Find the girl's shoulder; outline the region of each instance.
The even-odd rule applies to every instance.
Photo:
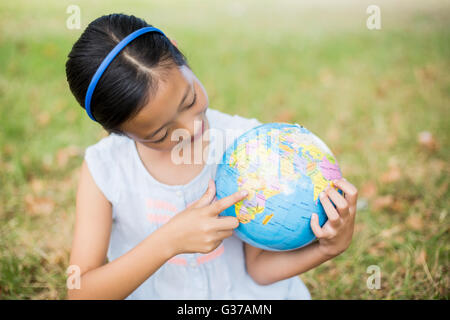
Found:
[[[113,204],[117,203],[120,195],[121,178],[120,173],[124,170],[120,170],[121,164],[128,162],[122,157],[128,157],[129,153],[128,151],[130,140],[128,137],[115,134],[110,134],[100,140],[96,143],[86,148],[85,152],[84,159],[95,182],[108,200]]]
[[[126,150],[124,149],[129,147],[130,140],[128,137],[120,135],[113,133],[111,133],[94,144],[87,147],[85,151],[85,157],[94,158],[103,162],[109,162],[112,160],[117,159],[119,154],[123,153]]]

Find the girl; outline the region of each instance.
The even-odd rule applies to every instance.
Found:
[[[341,196],[334,188],[329,188],[322,194],[321,201],[329,219],[321,228],[315,215],[311,220],[311,228],[319,240],[303,248],[286,252],[271,252],[252,247],[232,235],[239,223],[236,217],[218,217],[220,212],[247,196],[244,191],[215,202],[214,178],[217,164],[209,160],[222,154],[228,143],[211,135],[209,129],[232,131],[231,141],[245,131],[260,124],[257,120],[228,115],[208,108],[208,98],[205,90],[174,42],[170,41],[162,31],[133,16],[114,14],[101,17],[90,23],[70,52],[66,66],[67,79],[74,96],[90,117],[111,134],[86,150],[77,193],[76,220],[70,264],[79,267],[81,287],[67,290],[69,299],[310,299],[310,294],[298,275],[338,255],[347,248],[351,241],[356,210],[357,189],[345,180],[336,181],[335,185],[342,190],[345,196]],[[179,154],[192,161],[174,162],[174,150],[180,145],[184,146]],[[199,161],[194,161],[196,145],[205,156]]]

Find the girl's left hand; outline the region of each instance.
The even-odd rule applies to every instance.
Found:
[[[320,200],[329,220],[320,228],[317,214],[313,214],[311,220],[311,227],[313,232],[319,241],[319,248],[326,256],[333,257],[338,255],[347,249],[350,244],[353,234],[358,192],[354,185],[344,179],[332,181],[335,186],[342,190],[344,195],[342,195],[335,189],[329,186],[320,194]]]

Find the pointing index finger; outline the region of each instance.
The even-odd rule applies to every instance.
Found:
[[[209,206],[211,210],[210,209],[210,213],[213,215],[217,215],[219,214],[226,209],[238,202],[244,199],[248,196],[248,191],[244,190],[241,190],[229,196],[223,198],[213,203]]]

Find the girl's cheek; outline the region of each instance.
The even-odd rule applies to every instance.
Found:
[[[206,91],[201,82],[197,81],[196,82],[197,92],[199,99],[198,103],[199,109],[200,110],[205,110],[208,108],[209,104],[209,99]]]

